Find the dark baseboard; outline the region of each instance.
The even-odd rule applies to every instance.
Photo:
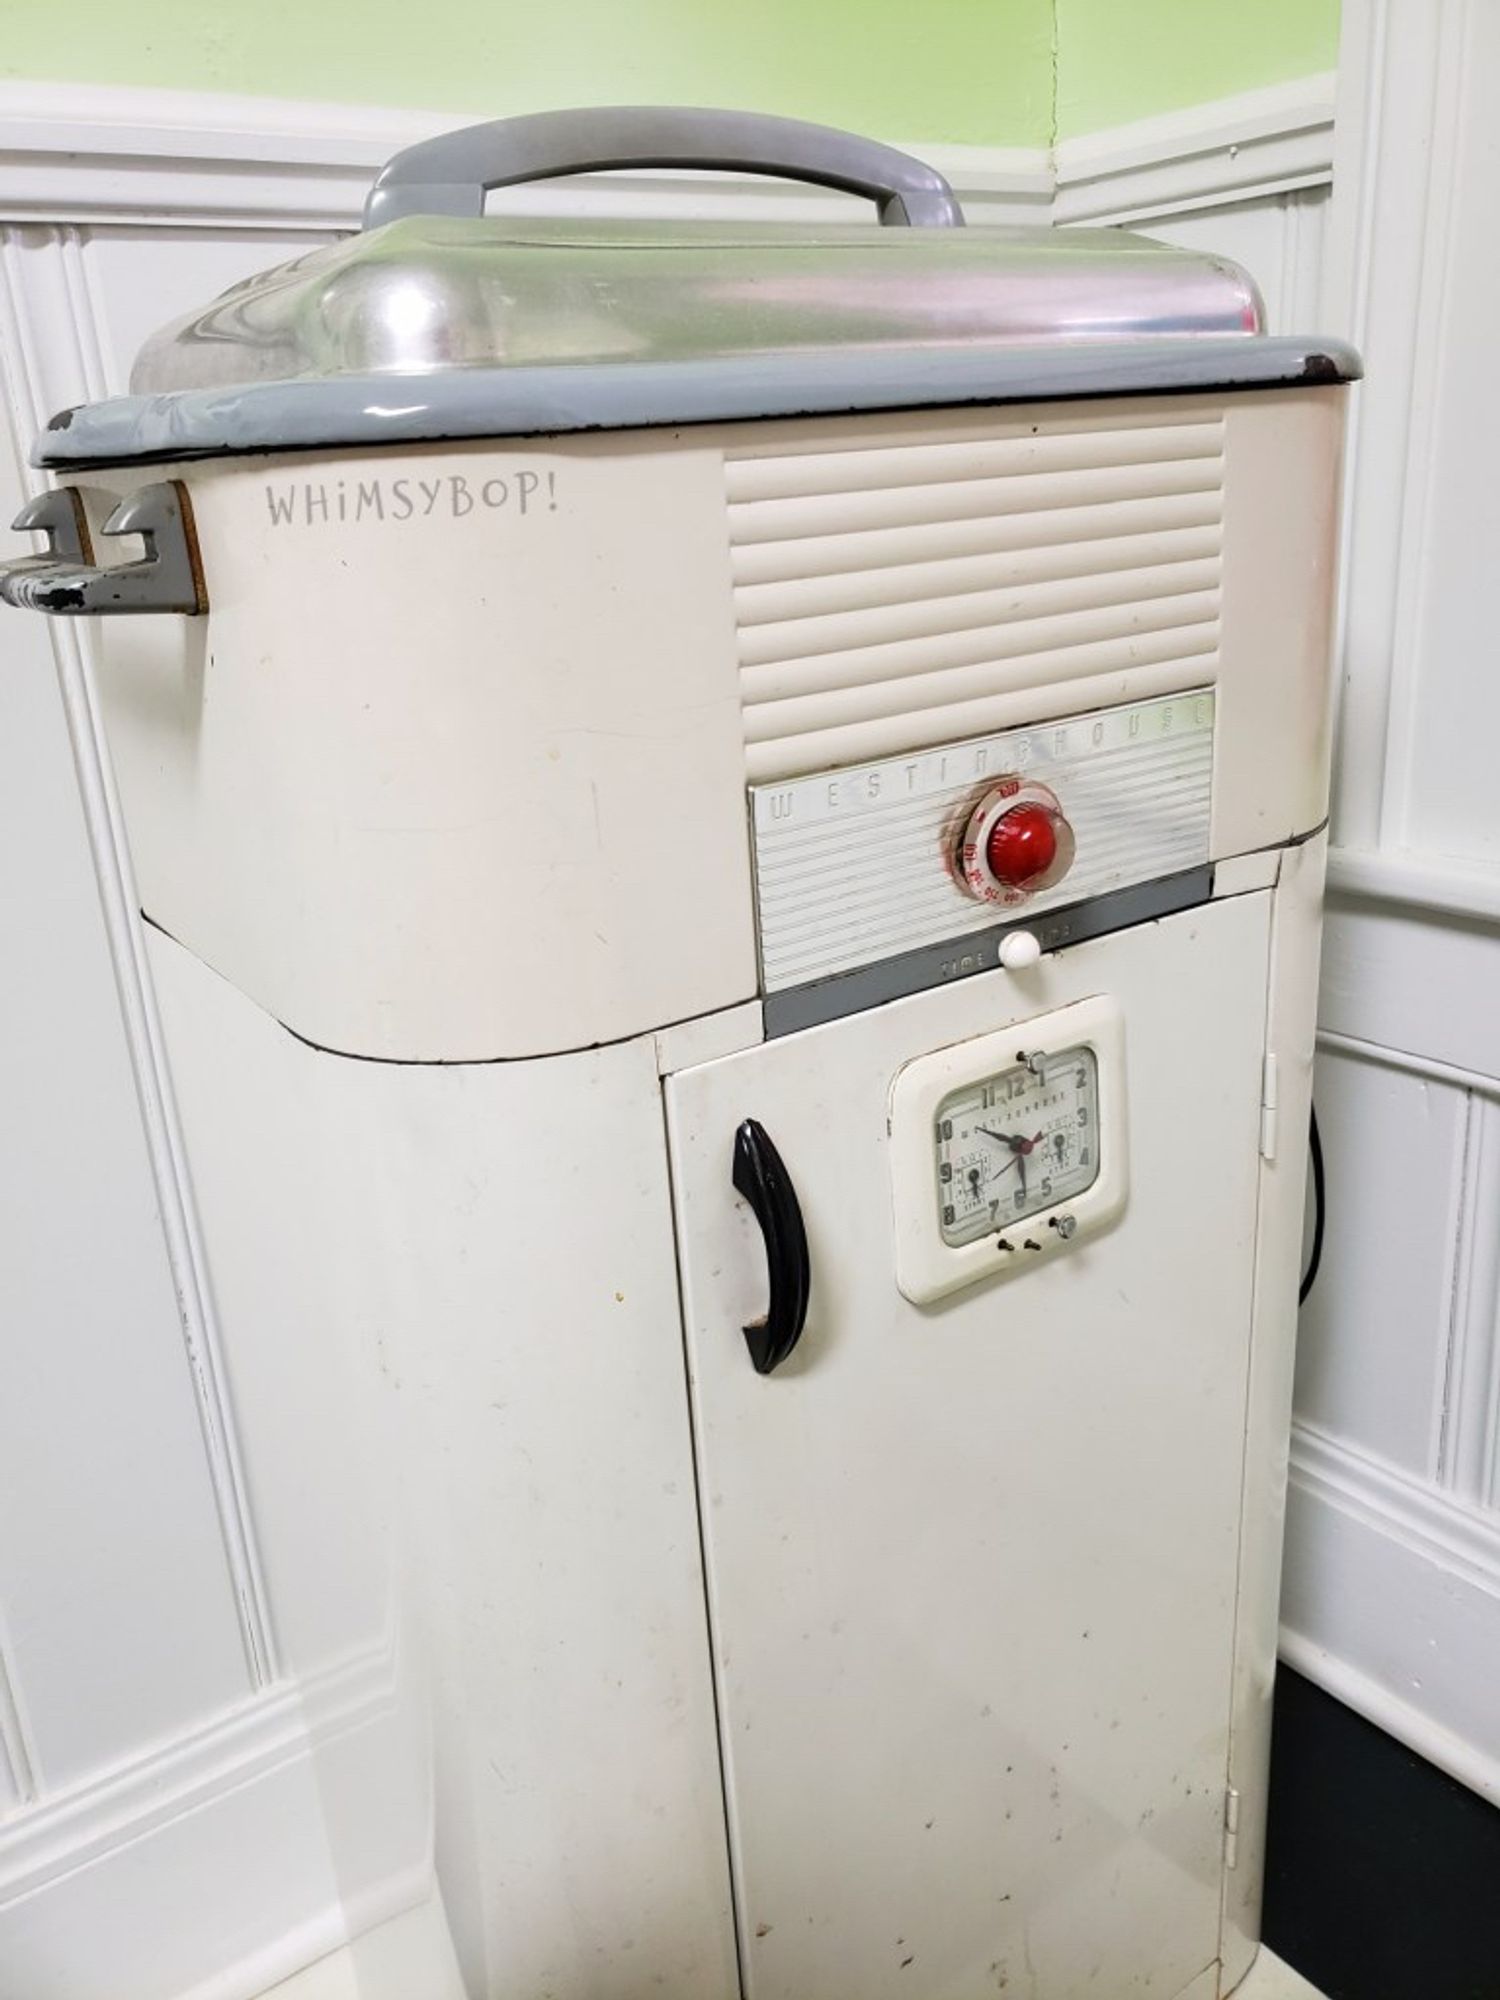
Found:
[[[1267,1873],[1263,1930],[1266,1944],[1333,2000],[1500,2000],[1500,1812],[1284,1665],[1277,1682],[1270,1790]],[[1496,1662],[1496,1699],[1500,1702],[1500,1664]]]

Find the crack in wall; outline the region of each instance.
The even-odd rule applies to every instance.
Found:
[[[1049,85],[1048,127],[1047,148],[1049,160],[1055,168],[1057,147],[1059,142],[1060,106],[1060,14],[1061,0],[1051,0],[1050,10]]]

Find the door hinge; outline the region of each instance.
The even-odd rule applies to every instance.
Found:
[[[1237,1868],[1238,1849],[1240,1793],[1237,1788],[1230,1786],[1226,1788],[1224,1808],[1224,1864],[1227,1871]]]
[[[1278,1096],[1277,1059],[1273,1052],[1267,1051],[1263,1057],[1262,1086],[1260,1108],[1260,1153],[1268,1161],[1275,1162],[1277,1146]]]

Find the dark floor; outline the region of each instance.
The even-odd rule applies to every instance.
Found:
[[[1285,1666],[1278,1678],[1270,1792],[1269,1850],[1263,1928],[1266,1944],[1333,2000],[1500,2000],[1500,1812]],[[1495,1662],[1495,1700],[1500,1703],[1500,1666]]]

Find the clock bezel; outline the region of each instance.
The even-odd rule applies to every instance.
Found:
[[[1091,1107],[1093,1155],[1083,1184],[1071,1195],[1037,1198],[1032,1205],[1018,1210],[1012,1200],[1007,1203],[1004,1220],[1008,1230],[1029,1229],[1039,1215],[1062,1212],[1091,1190],[1103,1170],[1100,1127],[1098,1053],[1091,1042],[1074,1042],[1063,1048],[1027,1052],[1034,1058],[1039,1055],[1057,1074],[1085,1064],[1092,1080],[1083,1092]],[[978,1230],[969,1225],[961,1236],[951,1235],[943,1216],[949,1204],[942,1199],[946,1190],[952,1202],[954,1182],[943,1182],[941,1167],[943,1141],[939,1127],[955,1116],[954,1105],[974,1102],[978,1092],[1018,1074],[1033,1074],[1030,1062],[1013,1062],[1007,1069],[960,1085],[944,1094],[935,1108],[932,1123],[933,1164],[937,1169],[938,1223],[943,1242],[950,1248],[958,1248],[996,1230],[988,1217]],[[1013,1113],[996,1105],[989,1122],[1012,1122]],[[1043,1156],[1035,1161],[1040,1174],[1055,1173]],[[1002,1165],[1007,1155],[997,1151],[991,1158]]]
[[[1073,1250],[1114,1223],[1126,1207],[1128,1175],[1124,1025],[1117,1003],[1104,996],[1095,996],[913,1059],[896,1074],[890,1092],[889,1121],[897,1285],[914,1304],[927,1304],[978,1282],[1014,1275]],[[1080,1194],[1039,1209],[1020,1222],[1006,1222],[963,1245],[950,1245],[942,1236],[933,1131],[938,1109],[952,1093],[999,1077],[1036,1053],[1058,1054],[1080,1047],[1092,1049],[1097,1071],[1099,1168],[1093,1183]],[[1066,1238],[1053,1224],[1064,1214],[1073,1218],[1074,1231]]]

